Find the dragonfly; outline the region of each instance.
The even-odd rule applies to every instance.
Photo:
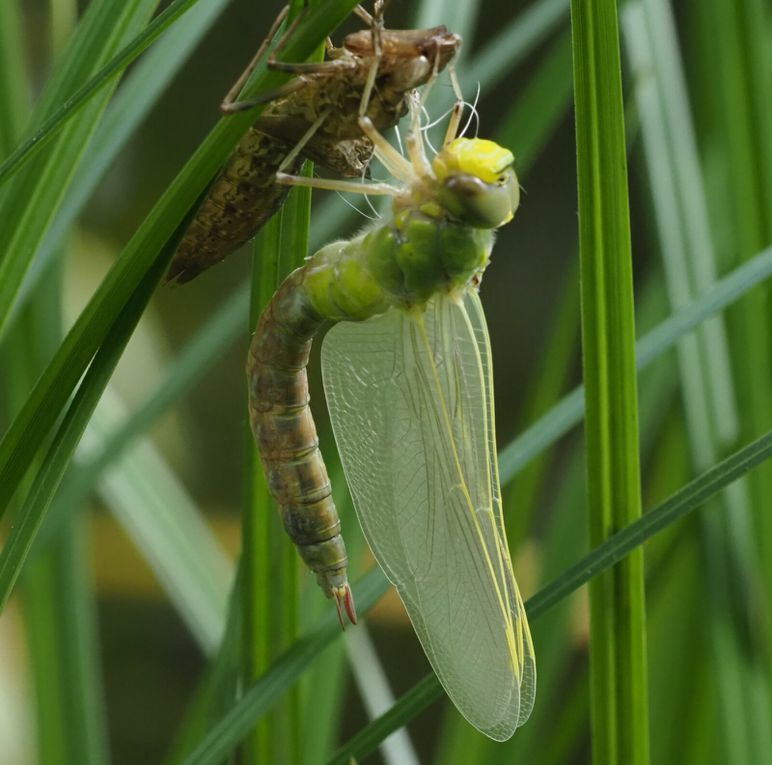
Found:
[[[223,100],[220,108],[227,114],[244,111],[268,100],[268,106],[250,127],[204,196],[176,252],[165,280],[183,284],[245,244],[279,208],[289,192],[286,177],[296,177],[306,157],[347,179],[365,176],[373,151],[372,141],[359,128],[359,118],[366,115],[380,131],[396,126],[407,111],[407,97],[413,89],[435,78],[452,60],[461,46],[461,38],[442,26],[421,30],[390,30],[383,28],[383,1],[378,0],[372,16],[360,6],[355,11],[370,27],[346,36],[340,48],[329,47],[324,62],[290,63],[269,59],[267,67],[297,75],[285,87],[252,100],[238,100],[238,94],[286,18],[287,8],[281,13],[251,62]],[[292,24],[275,48],[280,51],[293,30]]]
[[[508,552],[496,456],[490,343],[478,288],[490,258],[495,230],[511,220],[520,202],[512,152],[487,139],[458,137],[461,108],[453,110],[441,149],[433,156],[422,131],[420,95],[410,95],[410,130],[405,142],[406,156],[390,145],[366,114],[358,122],[393,181],[359,183],[361,192],[391,197],[391,213],[354,238],[327,244],[287,277],[262,313],[250,348],[247,366],[250,419],[270,489],[280,508],[285,527],[325,594],[334,600],[343,626],[343,610],[354,623],[356,614],[346,571],[346,551],[309,402],[306,368],[313,339],[322,327],[332,324],[322,346],[322,376],[336,443],[361,527],[376,560],[399,593],[429,661],[451,700],[470,723],[494,740],[506,740],[528,719],[534,702],[536,675],[533,643]],[[299,177],[292,182],[313,187],[316,179]]]

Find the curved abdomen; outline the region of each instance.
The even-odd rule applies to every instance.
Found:
[[[319,449],[318,437],[310,409],[306,370],[312,339],[325,320],[312,307],[303,288],[305,269],[298,269],[285,280],[261,316],[250,349],[247,366],[250,420],[271,493],[279,506],[284,526],[306,564],[316,573],[318,582],[328,597],[335,598],[339,614],[343,606],[353,623],[356,618],[347,576],[347,557],[327,471]]]

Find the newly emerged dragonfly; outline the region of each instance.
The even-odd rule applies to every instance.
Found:
[[[365,175],[374,148],[359,127],[359,117],[365,114],[380,131],[395,126],[407,111],[407,95],[445,68],[459,49],[462,39],[442,26],[423,30],[389,30],[382,28],[383,2],[376,2],[374,18],[359,6],[357,12],[371,28],[348,35],[340,48],[329,48],[324,62],[295,64],[270,60],[268,67],[297,74],[285,87],[270,95],[271,101],[231,155],[223,170],[210,186],[175,255],[166,280],[186,283],[248,241],[282,204],[290,188],[280,179],[297,174],[306,157],[344,177],[355,178]],[[282,13],[252,62],[220,106],[227,113],[251,108],[264,99],[245,101],[234,100],[286,15]]]
[[[422,104],[415,93],[411,98],[411,129],[406,142],[408,159],[389,145],[366,115],[358,122],[396,183],[361,184],[362,192],[390,195],[393,213],[351,240],[328,243],[283,282],[259,320],[248,360],[251,421],[271,491],[281,508],[285,527],[326,594],[355,621],[355,611],[346,573],[347,558],[310,408],[305,370],[313,338],[322,327],[333,322],[322,348],[323,379],[335,437],[360,523],[375,558],[397,588],[431,664],[453,703],[474,726],[495,740],[506,740],[528,717],[533,706],[536,676],[533,646],[522,601],[513,574],[504,527],[496,457],[490,348],[485,320],[477,289],[491,252],[495,230],[512,218],[520,200],[512,153],[489,140],[456,138],[461,112],[457,105],[440,152],[428,156],[420,122]],[[298,178],[296,184],[314,185],[314,179]]]

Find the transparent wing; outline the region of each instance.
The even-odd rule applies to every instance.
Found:
[[[335,436],[362,528],[375,557],[400,594],[430,662],[452,701],[471,724],[496,740],[505,740],[530,716],[535,690],[535,657],[523,606],[512,572],[503,525],[495,447],[489,346],[485,321],[477,294],[470,291],[460,303],[448,297],[434,297],[423,314],[411,315],[396,309],[361,324],[340,323],[328,333],[322,352],[324,384]]]

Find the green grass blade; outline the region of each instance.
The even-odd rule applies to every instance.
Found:
[[[210,728],[202,741],[182,762],[186,765],[219,764],[248,733],[258,718],[272,707],[275,702],[294,684],[303,671],[333,640],[342,634],[336,613],[328,609],[318,626],[299,641],[277,661],[272,665],[271,669],[250,688],[233,708],[215,725]],[[359,613],[365,614],[389,587],[380,569],[374,569],[353,587]]]
[[[242,673],[244,684],[250,684],[267,670],[276,656],[297,638],[298,578],[298,560],[296,551],[284,532],[260,462],[251,428],[247,424],[245,436],[245,500],[242,512],[242,562],[244,573],[242,608],[244,619]],[[284,246],[286,239],[292,237],[297,201],[294,189],[291,197],[259,233],[253,245],[253,268],[250,328],[254,327],[276,289],[291,268],[297,252]],[[267,719],[261,720],[242,750],[242,756],[246,762],[280,761],[290,763],[297,758],[298,733],[289,729],[297,725],[298,700],[293,699]],[[302,194],[308,212],[309,196]]]
[[[38,250],[22,285],[16,306],[23,303],[56,253],[58,245],[93,193],[99,182],[110,169],[121,151],[182,67],[185,60],[224,10],[226,0],[200,0],[197,4],[185,13],[165,34],[161,44],[155,46],[135,65],[122,83],[89,145],[88,151],[75,174],[70,189]],[[140,37],[145,36],[158,20],[154,20]],[[165,14],[173,10],[171,5]]]
[[[227,598],[233,576],[233,567],[228,557],[157,448],[148,439],[139,443],[99,480],[98,493],[144,558],[193,638],[205,654],[210,655],[215,652],[222,636]],[[96,460],[120,423],[129,418],[127,407],[108,386],[85,432],[78,454]],[[63,500],[71,502],[74,498],[70,492]],[[67,505],[59,504],[60,512]],[[67,524],[58,523],[59,529]]]
[[[11,151],[22,131],[28,112],[30,89],[21,44],[22,40],[20,10],[16,0],[10,0],[0,5],[0,159],[5,158]]]
[[[51,428],[53,418],[60,412],[91,359],[163,247],[255,116],[251,111],[221,120],[155,207],[126,248],[72,328],[47,369],[33,390],[26,404],[0,443],[0,513],[4,509],[27,469],[42,439]],[[345,18],[354,4],[353,0],[327,0],[304,16],[283,53],[290,60],[300,60],[309,55],[323,37]],[[269,90],[282,82],[282,76],[259,67],[250,86],[255,92]]]
[[[265,673],[276,656],[296,641],[299,635],[299,559],[296,551],[283,531],[275,505],[269,490],[252,435],[247,432],[245,454],[245,500],[242,514],[243,564],[244,580],[242,607],[244,628],[243,641],[242,680],[246,686]],[[250,319],[253,328],[280,283],[308,255],[311,197],[311,189],[295,188],[279,211],[260,233],[253,244],[253,268]],[[275,762],[290,765],[300,762],[301,742],[301,710],[299,689],[295,688],[270,718],[260,722],[240,751],[245,763]],[[323,59],[324,51],[320,46],[310,58],[315,61]],[[305,163],[302,173],[310,176],[313,172],[312,163]],[[290,9],[290,19],[299,13],[300,7],[297,2]]]
[[[3,196],[0,217],[6,224],[0,228],[0,322],[0,338],[7,328],[11,309],[18,296],[19,287],[45,231],[67,189],[73,173],[112,93],[109,87],[90,103],[63,131],[52,146],[21,174],[16,177]],[[62,101],[127,39],[143,26],[158,0],[136,0],[119,4],[102,1],[91,4],[79,25],[69,47],[44,93],[35,121],[45,117]],[[112,79],[113,88],[118,80]]]
[[[155,285],[171,256],[170,251],[167,258],[159,258],[154,269],[149,271],[144,281],[111,329],[110,341],[105,343],[96,355],[74,397],[46,455],[0,555],[0,611],[4,608],[26,559],[28,553],[81,436],[124,349],[145,307]]]
[[[13,152],[0,167],[0,184],[4,183],[26,163],[53,140],[58,132],[92,99],[158,38],[172,23],[199,0],[176,0],[152,21],[144,31],[131,40],[112,58],[87,81],[66,99],[54,112],[49,115],[32,136]]]
[[[215,659],[209,666],[192,700],[187,709],[182,723],[175,732],[173,740],[168,752],[163,761],[167,765],[178,762],[193,749],[196,744],[203,736],[210,725],[224,715],[233,704],[238,694],[239,674],[242,634],[241,602],[242,570],[240,564],[236,570],[232,589],[228,599],[228,611],[224,635]]]
[[[568,20],[569,0],[540,0],[530,5],[491,41],[469,62],[464,72],[459,73],[464,90],[473,90],[477,82],[483,83],[486,89],[491,89],[501,82],[508,72],[522,62],[529,53],[545,40],[561,24]]]
[[[29,680],[33,683],[37,715],[35,735],[39,759],[48,763],[99,763],[106,759],[105,717],[100,685],[96,621],[82,524],[73,524],[62,530],[38,566],[25,578],[22,604],[24,613],[26,646],[29,652]],[[0,367],[5,370],[0,392],[6,413],[14,414],[60,337],[60,274],[49,272],[23,316],[0,349]],[[17,4],[9,1],[0,7],[0,156],[6,155],[19,135],[28,116],[29,86],[21,44],[21,27]]]
[[[756,285],[772,276],[772,248],[769,248],[719,281],[687,307],[672,315],[640,339],[636,349],[637,365],[639,370],[645,369],[655,358],[674,346],[676,342],[708,317],[725,308]],[[545,448],[581,421],[583,409],[584,387],[580,386],[567,395],[554,407],[538,421],[501,450],[499,457],[502,481],[506,481]]]
[[[653,536],[703,505],[718,493],[772,456],[772,430],[764,436],[741,449],[692,481],[663,503],[605,541],[528,600],[525,604],[529,621],[534,622],[578,588],[610,569]],[[440,694],[441,686],[434,675],[429,675],[402,697],[387,715],[378,719],[357,734],[356,741],[367,741],[367,748],[354,748],[348,743],[337,752],[333,761],[340,763],[342,756],[360,758],[367,756],[385,736],[407,723]],[[217,761],[212,759],[197,761],[197,765]],[[225,720],[218,724],[217,729],[227,724]],[[432,684],[436,687],[437,695],[432,694]],[[377,731],[377,735],[371,735],[370,731]]]
[[[709,225],[705,191],[701,175],[674,22],[668,7],[659,0],[627,6],[624,16],[626,37],[634,68],[639,75],[636,89],[646,157],[670,302],[674,308],[685,304],[714,280],[718,268]],[[729,512],[703,518],[703,548],[713,604],[707,619],[716,648],[722,735],[728,759],[733,762],[756,762],[772,744],[765,732],[771,716],[762,662],[745,637],[758,605],[747,598],[758,568],[751,529],[752,521],[746,484],[740,481],[717,500],[725,504]],[[702,325],[694,335],[678,344],[679,362],[692,458],[698,470],[712,463],[737,439],[739,421],[724,321],[720,316]]]
[[[504,146],[512,147],[515,151],[518,176],[521,180],[527,175],[549,140],[571,103],[572,93],[570,31],[566,30],[551,46],[531,79],[519,95],[514,106],[504,118],[501,125],[497,130],[497,139]]]
[[[637,389],[632,268],[621,69],[615,0],[571,0],[577,147],[583,367],[585,386],[585,427],[589,531],[590,546],[596,547],[614,531],[635,521],[641,514]],[[604,764],[647,765],[649,755],[643,551],[639,549],[617,567],[594,580],[590,587],[590,677],[593,762]]]
[[[712,223],[723,262],[730,267],[742,262],[758,249],[772,243],[772,103],[769,95],[772,84],[772,56],[770,52],[770,5],[762,0],[738,0],[732,3],[711,0],[704,4],[702,18],[695,18],[695,45],[699,46],[702,89],[696,100],[706,110],[698,124],[698,134],[702,140],[706,167],[715,173],[706,187]],[[727,316],[728,329],[735,340],[730,347],[740,409],[741,439],[749,439],[772,420],[772,318],[769,308],[771,296],[769,285],[748,294]],[[754,514],[755,538],[764,575],[765,605],[768,614],[772,612],[772,523],[760,509],[766,506],[772,493],[772,469],[756,473],[749,483]],[[768,667],[772,661],[772,630],[766,629]],[[772,728],[772,721],[767,717],[761,730],[767,732]],[[714,55],[719,48],[722,56]]]
[[[26,573],[23,590],[30,643],[37,689],[39,760],[51,765],[96,765],[107,760],[106,722],[100,688],[96,615],[92,594],[93,586],[89,576],[85,524],[80,520],[65,528],[48,550]]]

